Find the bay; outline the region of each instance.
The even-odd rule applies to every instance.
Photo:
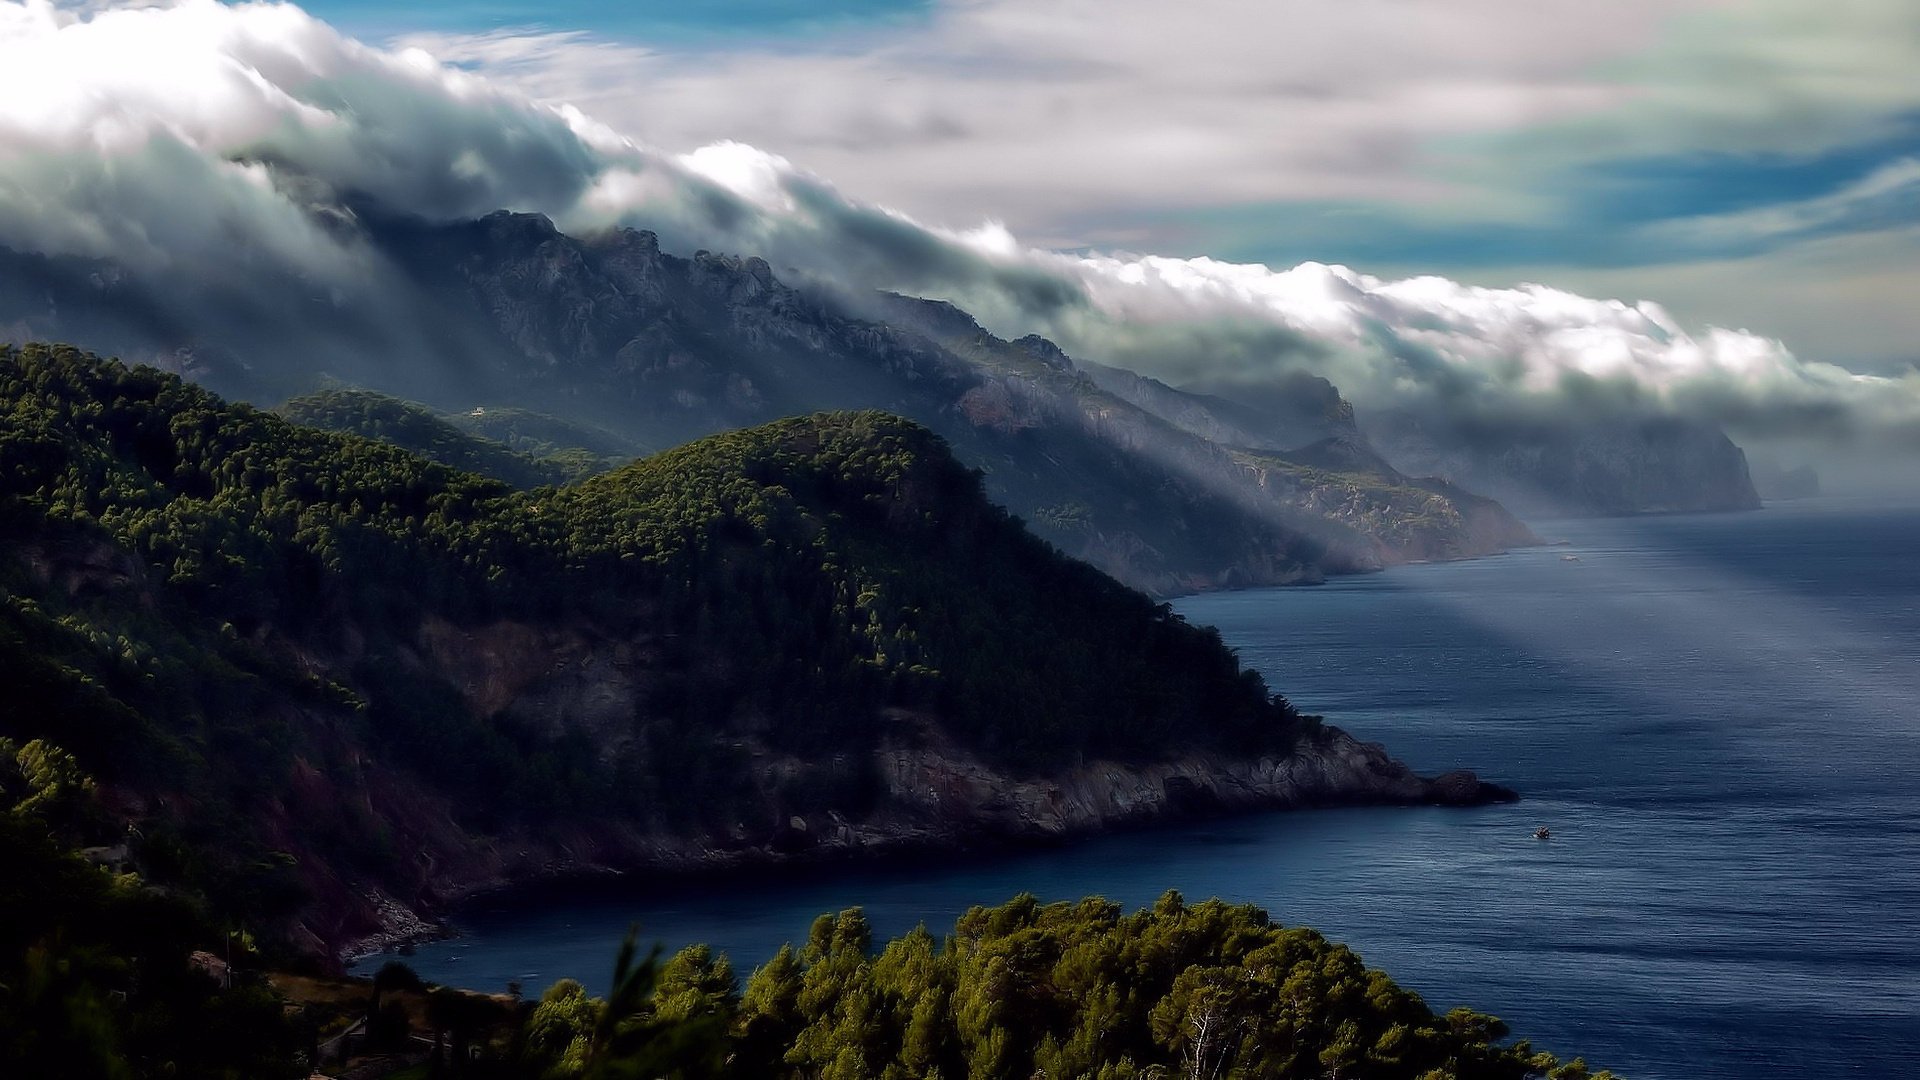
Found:
[[[1097,893],[1137,906],[1168,890],[1253,903],[1347,943],[1443,1011],[1461,1003],[1498,1014],[1538,1045],[1640,1078],[1901,1076],[1920,1068],[1920,522],[1920,508],[1830,498],[1749,513],[1546,523],[1541,532],[1566,544],[1468,562],[1409,567],[1316,587],[1202,595],[1175,605],[1190,620],[1217,626],[1228,643],[1297,703],[1431,772],[1464,765],[1523,791],[1522,804],[1473,810],[1365,809],[1272,814],[1111,836],[1046,850],[672,885],[642,883],[496,897],[460,913],[457,938],[424,946],[408,961],[429,979],[496,991],[514,979],[533,992],[563,975],[600,986],[629,924],[670,948],[701,940],[733,955],[742,973],[826,912],[861,905],[884,937],[924,922],[937,932],[969,905],[998,903],[1021,891],[1061,900]]]

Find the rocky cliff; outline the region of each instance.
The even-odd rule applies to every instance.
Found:
[[[1296,372],[1258,385],[1231,387],[1231,397],[1174,387],[1121,369],[1085,366],[1100,387],[1214,447],[1224,448],[1241,481],[1249,481],[1272,503],[1298,513],[1336,549],[1361,552],[1355,561],[1385,566],[1407,562],[1467,558],[1540,542],[1533,532],[1497,502],[1437,477],[1408,477],[1377,452],[1356,424],[1354,407],[1325,379]],[[1347,528],[1351,534],[1337,534],[1324,523]]]
[[[1089,437],[1154,463],[1185,485],[1229,504],[1243,515],[1310,541],[1318,553],[1305,574],[1245,559],[1228,562],[1212,573],[1164,574],[1147,587],[1162,593],[1318,580],[1321,574],[1366,571],[1419,560],[1478,556],[1538,542],[1530,530],[1494,502],[1442,481],[1410,479],[1375,454],[1354,424],[1353,408],[1326,379],[1301,375],[1234,401],[1179,389],[1118,369],[1079,364],[1043,338],[1002,341],[947,303],[888,296],[879,309],[889,323],[917,331],[991,375],[992,402],[1028,427],[1078,428]],[[1106,547],[1092,561],[1104,567],[1129,566],[1129,554]],[[1041,528],[1050,535],[1063,531],[1056,508],[1042,508]]]
[[[1522,423],[1493,423],[1471,430],[1407,414],[1388,413],[1364,419],[1364,429],[1386,458],[1408,471],[1439,477],[1494,498],[1524,515],[1569,516],[1755,509],[1760,505],[1744,452],[1714,425],[1668,417],[1623,417],[1547,427]]]
[[[861,812],[829,808],[699,830],[666,830],[607,820],[567,829],[480,837],[456,827],[452,808],[417,803],[396,827],[395,841],[420,854],[408,876],[375,885],[365,881],[332,881],[330,904],[300,928],[310,947],[351,958],[440,932],[440,919],[461,902],[478,894],[553,881],[605,876],[677,875],[1029,844],[1222,814],[1349,805],[1430,805],[1468,807],[1516,800],[1516,792],[1461,770],[1433,778],[1420,777],[1380,747],[1326,726],[1288,755],[1251,758],[1200,753],[1149,764],[1095,760],[1042,777],[1011,774],[958,747],[941,743],[932,730],[909,722],[914,731],[876,747],[869,762],[883,785],[871,807]],[[760,749],[753,752],[756,783],[773,791],[820,766]],[[833,768],[857,772],[857,764],[842,758]]]
[[[1082,367],[1101,388],[1194,435],[1223,446],[1285,452],[1331,439],[1359,439],[1353,408],[1327,379],[1300,372],[1278,377],[1250,391],[1244,387],[1223,388],[1224,394],[1200,388],[1175,388],[1160,381],[1122,369],[1088,363]]]

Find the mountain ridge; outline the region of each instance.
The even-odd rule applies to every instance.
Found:
[[[880,409],[909,416],[939,431],[970,465],[987,470],[989,491],[1059,546],[1133,585],[1164,595],[1229,586],[1309,582],[1415,559],[1473,556],[1533,540],[1518,521],[1479,530],[1460,526],[1450,491],[1427,491],[1436,512],[1405,515],[1406,491],[1375,499],[1379,487],[1404,488],[1404,478],[1363,471],[1337,482],[1339,497],[1282,498],[1226,449],[1108,392],[1045,338],[1001,341],[949,303],[894,297],[848,298],[824,289],[787,286],[763,260],[697,252],[687,259],[665,253],[652,233],[627,229],[570,237],[540,215],[502,213],[445,226],[367,212],[350,219],[381,259],[382,301],[407,308],[401,327],[382,340],[379,312],[302,300],[279,335],[229,331],[192,313],[220,307],[210,301],[172,303],[106,264],[22,263],[22,284],[37,273],[59,277],[51,308],[26,294],[0,298],[18,333],[50,326],[68,335],[133,310],[173,313],[143,330],[100,330],[112,347],[264,404],[311,390],[321,375],[454,413],[512,405],[607,427],[624,438],[650,447],[820,409]],[[1375,535],[1365,525],[1386,516],[1408,527]],[[304,351],[296,361],[278,361],[272,342]],[[1314,507],[1360,505],[1343,521]],[[1411,546],[1394,537],[1418,532]]]
[[[1620,516],[1649,513],[1726,512],[1759,509],[1761,502],[1744,451],[1716,426],[1678,417],[1651,415],[1598,416],[1570,426],[1511,422],[1498,424],[1497,433],[1390,411],[1368,419],[1364,427],[1384,455],[1408,468],[1469,486],[1535,517]]]

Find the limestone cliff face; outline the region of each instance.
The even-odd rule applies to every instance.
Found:
[[[1498,503],[1437,479],[1412,479],[1391,470],[1332,472],[1273,455],[1242,451],[1234,456],[1247,478],[1276,501],[1319,520],[1351,530],[1348,546],[1363,544],[1373,567],[1476,557],[1541,542],[1534,533]]]
[[[435,615],[423,618],[419,633],[420,655],[426,671],[456,689],[476,715],[500,718],[550,737],[577,731],[586,735],[611,755],[626,738],[660,660],[657,644],[649,639],[621,640],[579,626],[541,627],[512,621],[464,628]]]
[[[1511,799],[1511,792],[1461,772],[1436,780],[1418,776],[1376,744],[1362,743],[1338,728],[1325,728],[1287,756],[1244,759],[1206,753],[1153,763],[1091,762],[1049,778],[1018,778],[995,772],[968,756],[938,749],[890,747],[879,755],[890,802],[903,817],[962,824],[956,833],[1035,837],[1069,835],[1208,812],[1335,805],[1344,803],[1469,805]]]
[[[1405,470],[1438,476],[1489,495],[1526,516],[1599,515],[1755,509],[1760,505],[1744,452],[1719,429],[1708,424],[1671,418],[1625,418],[1543,429],[1494,427],[1469,433],[1408,415],[1389,414],[1367,420],[1366,431],[1389,459]]]
[[[988,374],[990,391],[962,411],[973,423],[1009,430],[1078,430],[1086,439],[1155,465],[1163,480],[1189,492],[1196,505],[1162,532],[1098,527],[1100,503],[1136,501],[1139,490],[1114,490],[1108,500],[1094,499],[1083,522],[1046,504],[1038,508],[1035,530],[1130,583],[1160,594],[1323,580],[1325,575],[1371,571],[1408,562],[1476,557],[1540,541],[1497,503],[1441,480],[1408,478],[1375,453],[1355,424],[1353,408],[1326,379],[1301,374],[1255,390],[1241,389],[1237,400],[1183,390],[1119,369],[1078,362],[1042,338],[1003,342],[951,304],[893,296],[880,310],[892,323],[921,333]],[[1198,553],[1190,536],[1203,527],[1211,534],[1250,521],[1266,535],[1291,538],[1291,544],[1253,543]]]
[[[1327,379],[1297,373],[1281,378],[1252,396],[1237,387],[1239,400],[1190,389],[1177,389],[1155,379],[1110,366],[1086,363],[1082,368],[1104,390],[1162,418],[1182,430],[1222,446],[1284,452],[1330,439],[1358,437],[1352,407]]]

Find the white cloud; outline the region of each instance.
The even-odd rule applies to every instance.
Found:
[[[39,1],[0,4],[0,68],[19,91],[0,96],[0,233],[48,252],[114,256],[151,264],[238,239],[232,248],[312,263],[334,244],[272,180],[281,171],[436,218],[469,217],[498,207],[569,206],[613,157],[639,169],[651,163],[645,154],[566,110],[539,105],[478,77],[444,67],[418,50],[380,51],[349,40],[291,5],[253,4],[236,7],[196,0],[165,8],[107,10],[85,17]]]
[[[1779,340],[1717,326],[1689,332],[1659,303],[1596,299],[1539,284],[1490,289],[1432,276],[1385,280],[1342,267],[1309,263],[1282,271],[1199,258],[1030,255],[1079,281],[1094,300],[1095,317],[1068,311],[1051,330],[1072,348],[1119,354],[1125,362],[1175,381],[1249,381],[1275,369],[1304,369],[1327,375],[1364,407],[1432,406],[1436,397],[1484,413],[1590,407],[1601,401],[1707,416],[1757,435],[1832,435],[1836,417],[1911,439],[1920,429],[1920,378],[1865,374],[1797,357]],[[1260,332],[1273,326],[1293,333],[1293,341]],[[1828,430],[1808,431],[1811,416]]]
[[[931,19],[856,39],[676,55],[574,33],[427,35],[406,40],[511,81],[541,100],[573,101],[663,146],[686,149],[729,138],[776,151],[812,171],[854,183],[860,195],[928,219],[965,222],[998,215],[1032,235],[1074,219],[1137,211],[1291,199],[1439,200],[1453,190],[1426,167],[1433,140],[1491,133],[1622,102],[1626,91],[1585,69],[1649,45],[1665,19],[1698,0],[1629,0],[1604,6],[1555,0],[1517,5],[1501,0],[1356,0],[1339,4],[1294,0],[1262,5],[1216,0],[1171,5],[1148,0],[978,0],[937,5]],[[1107,236],[1088,222],[1063,239],[1100,242]]]
[[[1566,157],[1588,160],[1676,154],[1780,154],[1797,159],[1887,135],[1920,107],[1920,85],[1911,77],[1920,59],[1920,23],[1909,0],[1745,0],[1741,3],[1703,5],[1674,17],[1651,48],[1625,56],[1598,73],[1632,90],[1620,107],[1576,118],[1523,148],[1535,153],[1554,143]]]
[[[1855,214],[1875,207],[1841,193],[1774,209],[1715,211],[1708,187],[1685,193],[1694,218],[1618,228],[1608,259],[1640,262],[1627,273],[1601,274],[1582,262],[1585,245],[1562,224],[1587,217],[1581,198],[1622,198],[1613,165],[1703,159],[1791,162],[1900,135],[1920,112],[1920,40],[1912,0],[1630,0],[1624,3],[1403,0],[1155,3],[1150,0],[975,0],[937,4],[930,19],[857,36],[709,48],[681,55],[575,32],[421,37],[438,54],[510,82],[538,100],[571,101],[658,145],[684,150],[727,139],[759,146],[840,183],[861,199],[959,228],[991,218],[1042,247],[1198,252],[1230,238],[1240,252],[1299,249],[1310,238],[1355,237],[1390,252],[1395,225],[1469,238],[1481,227],[1507,237],[1540,228],[1533,279],[1607,281],[1607,290],[1647,296],[1687,271],[1672,264],[1769,248],[1817,248],[1817,254],[1743,263],[1746,274],[1712,295],[1704,279],[1688,289],[1698,318],[1746,322],[1756,294],[1778,295],[1808,316],[1790,323],[1799,347],[1813,356],[1850,356],[1869,338],[1884,343],[1876,362],[1913,355],[1902,335],[1847,318],[1817,319],[1792,294],[1865,269],[1829,266],[1820,281],[1760,276],[1764,267],[1833,258],[1821,228],[1870,232],[1898,225]],[[1496,279],[1473,240],[1462,239],[1459,263],[1404,267]],[[1647,185],[1647,211],[1661,216],[1659,184]],[[1901,289],[1920,289],[1920,270],[1908,268]],[[1879,325],[1902,326],[1894,310]]]
[[[659,229],[670,248],[710,247],[750,254],[852,283],[952,297],[1005,333],[1047,332],[1088,359],[1117,361],[1172,378],[1251,376],[1283,367],[1324,372],[1363,404],[1553,409],[1592,403],[1596,386],[1616,399],[1697,411],[1754,424],[1836,414],[1879,430],[1909,432],[1920,424],[1920,384],[1801,361],[1779,341],[1739,331],[1685,328],[1657,305],[1592,299],[1548,287],[1482,288],[1428,276],[1391,281],[1312,262],[1286,271],[1200,259],[1054,253],[1023,242],[1006,226],[930,230],[904,214],[852,199],[788,160],[735,141],[710,144],[677,156],[654,150],[574,107],[536,103],[484,76],[444,66],[417,49],[369,49],[286,5],[227,6],[191,0],[169,9],[107,11],[85,19],[41,4],[0,3],[0,68],[22,85],[50,86],[47,98],[0,97],[0,241],[36,250],[114,256],[186,277],[265,259],[316,277],[364,281],[365,254],[311,212],[314,200],[352,190],[391,208],[446,221],[502,207],[543,211],[576,229],[621,222]],[[1064,28],[1042,11],[983,3],[954,15],[980,42],[1028,42],[1004,58],[1025,79]],[[1241,41],[1218,73],[1188,71],[1179,80],[1239,87],[1272,71]],[[1144,149],[1088,143],[1083,171],[1132,168]],[[1107,61],[1129,71],[1152,55],[1150,35],[1128,30]],[[1524,27],[1466,47],[1503,56],[1527,35]],[[1420,6],[1403,9],[1424,34],[1451,32]],[[1226,48],[1217,28],[1199,24],[1187,36]],[[1178,127],[1169,113],[1143,121],[1143,130]]]
[[[725,139],[752,143],[852,185],[858,195],[932,220],[964,223],[993,215],[1055,246],[1102,245],[1171,210],[1296,201],[1385,202],[1441,220],[1531,221],[1555,214],[1567,171],[1601,162],[1710,152],[1807,154],[1877,136],[1920,107],[1920,46],[1910,0],[1753,0],[1626,0],[1608,5],[1562,0],[1393,0],[1157,3],[1152,0],[978,0],[939,4],[930,19],[858,37],[671,53],[576,32],[418,36],[436,54],[506,79],[540,100],[574,102],[660,145],[683,150]],[[1161,223],[1149,235],[1177,242],[1180,225]]]

